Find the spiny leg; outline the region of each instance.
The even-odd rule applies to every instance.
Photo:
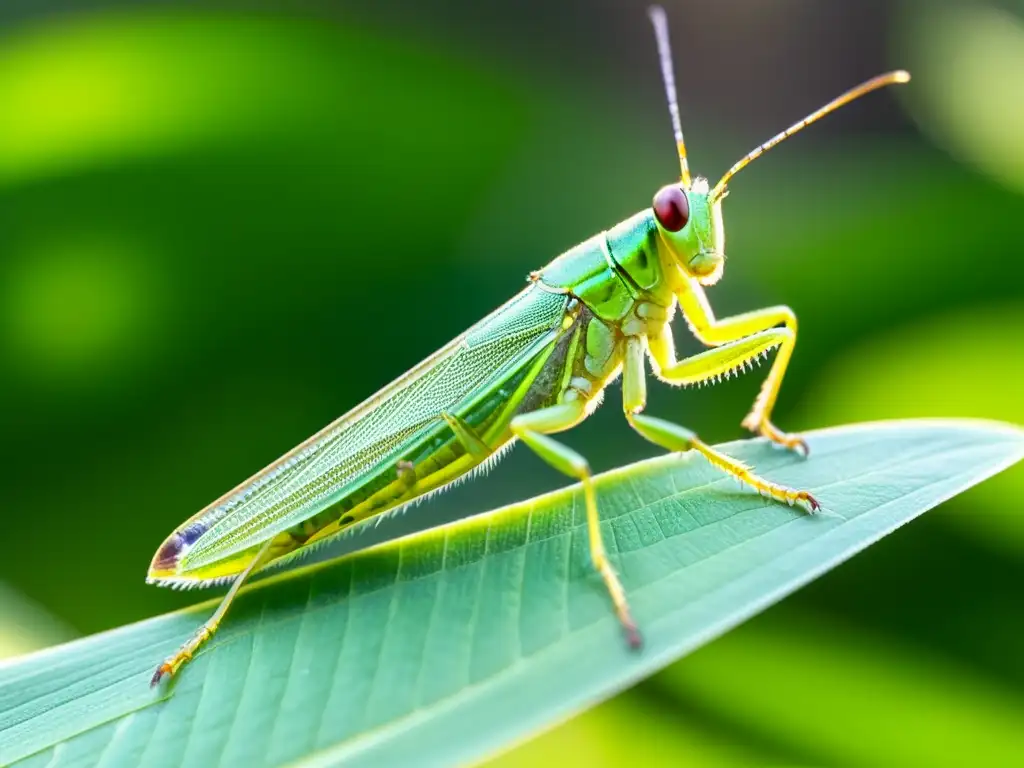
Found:
[[[150,686],[156,686],[164,676],[173,676],[183,664],[189,661],[203,644],[214,635],[242,585],[253,572],[266,563],[273,539],[271,539],[259,550],[251,563],[238,575],[213,615],[173,654],[166,658],[153,675]]]
[[[642,414],[632,414],[628,419],[632,427],[642,436],[657,445],[671,451],[697,450],[714,466],[733,476],[740,482],[756,490],[762,495],[792,505],[796,503],[802,504],[811,512],[816,511],[821,505],[808,491],[796,490],[765,479],[752,472],[748,466],[708,445],[698,438],[695,433],[671,422]]]
[[[766,496],[789,504],[800,503],[813,512],[821,506],[810,493],[793,489],[767,480],[753,473],[749,467],[706,444],[690,430],[665,420],[641,414],[646,402],[646,378],[643,343],[641,339],[634,337],[627,340],[623,372],[623,406],[626,417],[632,427],[644,438],[670,451],[697,450],[713,465]],[[757,346],[739,344],[723,346],[677,364],[677,370],[690,370],[686,367],[692,360],[731,349],[734,355],[730,367],[735,367],[739,361],[762,352]],[[726,359],[718,359],[717,365],[727,365]],[[765,336],[769,331],[754,336]],[[714,372],[708,375],[720,375]],[[709,371],[717,370],[709,367]]]
[[[790,341],[793,335],[787,328],[771,328],[721,345],[681,360],[662,360],[662,349],[652,345],[651,352],[658,366],[658,377],[665,382],[675,385],[690,385],[716,381],[748,368],[769,351]]]
[[[557,470],[581,482],[584,492],[591,560],[595,568],[605,582],[615,610],[631,647],[638,648],[642,640],[630,613],[624,589],[609,561],[603,542],[594,487],[590,467],[586,459],[575,451],[547,436],[547,434],[563,431],[576,425],[586,416],[585,401],[575,400],[517,416],[511,422],[511,430],[541,458]]]
[[[798,436],[789,434],[777,428],[770,419],[795,344],[797,332],[797,319],[792,310],[785,306],[771,307],[721,319],[715,317],[702,287],[694,280],[686,280],[677,292],[680,306],[691,329],[700,341],[710,346],[720,346],[780,325],[790,332],[790,337],[781,343],[771,368],[749,413],[742,421],[742,426],[765,437],[775,443],[797,451],[803,455],[808,455],[808,445]],[[666,326],[662,336],[666,338],[651,338],[652,354],[657,349],[659,353],[669,352],[665,361],[670,364],[674,360],[670,332]]]

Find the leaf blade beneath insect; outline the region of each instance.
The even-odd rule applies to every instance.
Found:
[[[664,457],[602,475],[599,491],[606,538],[646,637],[640,654],[627,651],[598,580],[588,566],[583,512],[573,488],[387,544],[338,561],[283,574],[245,592],[218,638],[184,672],[171,690],[150,694],[146,686],[154,664],[187,635],[212,607],[208,604],[72,643],[0,667],[0,762],[137,764],[370,765],[407,763],[413,758],[448,764],[480,759],[611,695],[728,629],[934,505],[1020,459],[1024,452],[1023,431],[985,421],[909,421],[838,428],[809,434],[813,457],[806,463],[754,440],[725,447],[775,480],[808,488],[822,500],[826,512],[813,518],[741,491],[696,457]]]

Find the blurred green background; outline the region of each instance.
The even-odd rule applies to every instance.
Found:
[[[461,1],[130,3],[35,0],[0,7],[0,448],[7,481],[0,507],[0,659],[194,602],[196,598],[143,584],[148,558],[175,524],[398,375],[519,289],[527,272],[644,206],[677,171],[650,29],[641,2],[537,0],[502,5]],[[761,159],[735,180],[725,211],[729,260],[724,282],[709,293],[718,315],[785,302],[801,317],[800,341],[775,416],[786,430],[901,416],[977,416],[1024,422],[1024,99],[1024,4],[1019,2],[687,1],[667,2],[691,166],[715,179],[741,154],[842,90],[887,68],[908,67],[914,82],[856,103]],[[1017,468],[929,514],[752,622],[627,693],[496,760],[504,768],[549,763],[611,765],[868,764],[935,765],[1006,764],[1024,748],[1024,623],[1019,586],[1024,583],[1024,470]],[[562,479],[524,452],[515,452],[497,471],[354,541],[359,545],[557,487]],[[734,438],[760,381],[750,376],[708,391],[652,391],[650,412],[678,418],[714,442]],[[653,453],[623,425],[613,391],[607,407],[567,438],[603,470]]]

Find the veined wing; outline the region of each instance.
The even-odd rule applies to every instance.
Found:
[[[560,329],[569,297],[531,285],[497,310],[398,379],[196,515],[178,529],[165,547],[177,536],[176,560],[186,570],[199,568],[255,546],[322,511],[336,501],[340,495],[409,443],[415,436],[438,421],[443,411],[450,411],[476,391],[547,344]]]

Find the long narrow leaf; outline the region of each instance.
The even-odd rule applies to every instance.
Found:
[[[695,455],[670,456],[612,471],[599,479],[599,497],[607,542],[647,641],[640,653],[627,650],[600,581],[589,566],[585,523],[578,489],[571,488],[380,546],[340,560],[281,574],[244,592],[221,632],[168,689],[149,690],[152,668],[208,615],[213,602],[68,644],[0,666],[0,764],[133,766],[380,765],[449,764],[478,760],[600,701],[720,634],[945,499],[1012,464],[1024,455],[1024,432],[992,422],[910,421],[845,427],[809,434],[812,456],[806,462],[754,440],[723,447],[774,480],[812,490],[826,509],[814,518],[743,491]]]

